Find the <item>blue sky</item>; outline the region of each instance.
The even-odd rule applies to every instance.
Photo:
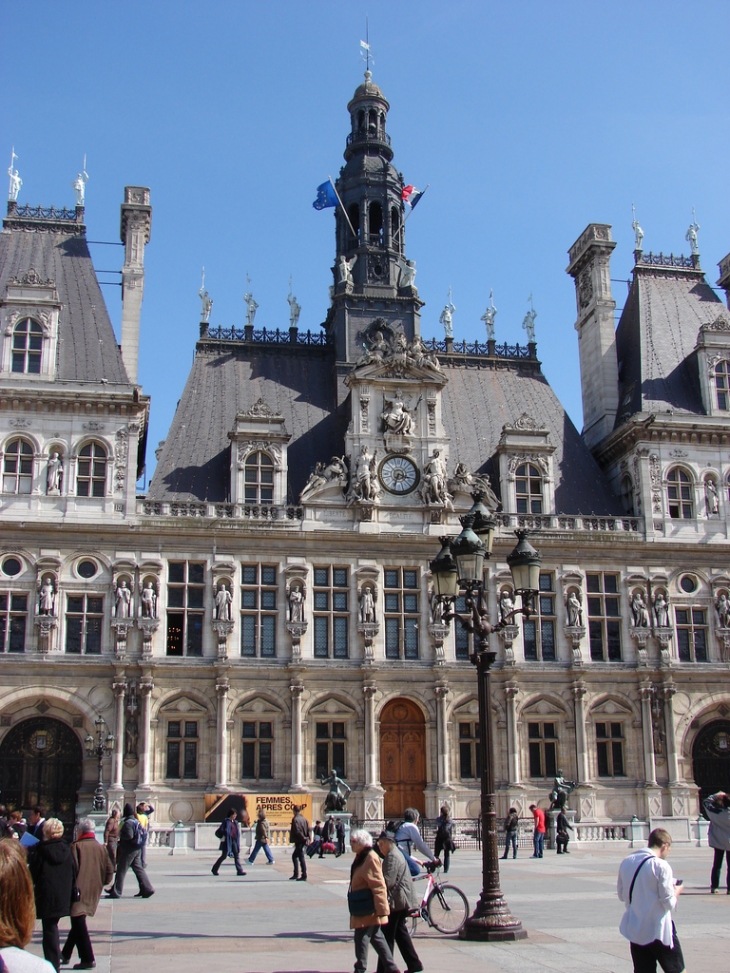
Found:
[[[727,190],[730,74],[727,53],[728,0],[538,2],[329,0],[250,2],[54,2],[37,0],[13,8],[12,24],[5,22],[5,54],[0,65],[0,123],[7,166],[14,145],[23,182],[20,203],[73,205],[71,184],[87,153],[87,226],[90,240],[117,241],[123,185],[149,185],[153,207],[141,341],[140,381],[153,400],[147,470],[154,467],[154,447],[164,438],[189,369],[199,328],[201,266],[214,303],[211,324],[242,327],[247,271],[258,306],[257,327],[288,327],[288,278],[303,309],[299,327],[317,330],[325,317],[334,251],[333,211],[316,212],[311,206],[317,184],[339,171],[348,127],[346,106],[365,69],[358,52],[368,13],[375,79],[392,105],[388,120],[397,166],[409,183],[431,186],[407,226],[407,254],[417,262],[423,336],[443,336],[437,317],[452,286],[455,338],[485,340],[482,314],[494,289],[497,341],[525,341],[521,323],[533,293],[538,350],[546,375],[579,429],[582,419],[573,282],[565,273],[568,248],[590,221],[611,223],[618,244],[611,267],[617,307],[622,308],[633,260],[632,201],[644,230],[646,251],[689,252],[684,236],[696,207],[703,269],[714,286],[718,261],[730,251],[730,195]],[[121,247],[94,246],[96,267],[110,271],[121,267]],[[120,320],[120,287],[103,287],[114,324]]]

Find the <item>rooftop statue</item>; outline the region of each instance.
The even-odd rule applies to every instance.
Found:
[[[8,200],[11,201],[17,201],[18,196],[20,189],[22,186],[22,179],[21,179],[17,168],[13,169],[14,161],[18,158],[12,150],[11,155],[11,164],[8,170],[9,181]]]
[[[487,333],[487,339],[490,340],[494,339],[495,329],[494,324],[494,320],[497,313],[497,309],[493,303],[493,291],[490,289],[490,306],[488,306],[480,320],[484,321]]]
[[[85,201],[85,185],[89,177],[85,169],[85,159],[84,162],[84,166],[81,173],[78,173],[76,178],[72,186],[75,192],[76,198],[76,205],[83,206]]]
[[[209,322],[210,314],[213,306],[213,302],[204,286],[204,282],[205,276],[203,267],[201,285],[198,295],[201,300],[201,321],[206,323]]]
[[[247,306],[246,321],[247,325],[253,327],[255,316],[259,305],[257,303],[254,299],[252,293],[247,288],[247,291],[244,295],[243,299]],[[250,279],[247,274],[247,287],[250,287]]]
[[[301,312],[301,308],[292,292],[292,280],[290,277],[289,286],[289,293],[287,297],[287,301],[290,307],[290,327],[294,328],[298,326],[298,322]]]
[[[634,230],[635,238],[635,251],[641,251],[644,237],[644,232],[637,220],[635,207],[632,203],[632,212],[633,216],[632,229]]]
[[[456,307],[451,300],[451,289],[450,287],[448,300],[440,316],[439,321],[444,326],[445,337],[449,338],[453,337],[453,315],[456,311]]]
[[[534,324],[537,313],[532,305],[532,296],[531,294],[529,300],[531,305],[530,309],[526,314],[523,320],[522,325],[523,329],[526,331],[528,342],[535,342],[535,328]]]
[[[698,238],[698,231],[700,230],[700,226],[696,221],[694,207],[693,210],[693,219],[684,238],[690,243],[691,253],[694,256],[699,255]]]

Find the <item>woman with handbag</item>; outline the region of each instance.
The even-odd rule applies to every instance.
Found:
[[[64,824],[56,818],[47,818],[43,824],[43,839],[29,850],[28,863],[34,886],[37,918],[42,922],[42,945],[44,956],[56,970],[60,970],[60,945],[58,923],[60,918],[70,915],[74,882],[74,866],[72,853],[69,845],[63,841]]]
[[[231,808],[227,817],[215,832],[215,836],[221,840],[219,848],[221,853],[211,870],[212,874],[217,876],[221,865],[228,857],[233,858],[237,875],[242,876],[247,873],[242,869],[239,857],[240,851],[240,833],[237,818],[237,812],[235,808]]]
[[[354,930],[354,941],[356,958],[354,973],[366,973],[368,950],[371,943],[381,962],[384,973],[400,973],[380,927],[387,923],[389,912],[388,897],[380,860],[373,848],[372,835],[363,829],[351,832],[350,843],[355,856],[351,869],[350,888],[348,892],[348,905],[350,913],[350,928]]]
[[[74,897],[71,907],[71,928],[61,953],[61,965],[69,964],[75,946],[78,950],[79,962],[72,969],[87,970],[96,968],[95,958],[86,922],[86,916],[94,916],[104,887],[112,880],[114,872],[110,858],[106,848],[96,840],[93,819],[82,818],[77,823],[76,840],[71,847],[75,865],[76,879],[75,887],[78,891],[78,898]]]

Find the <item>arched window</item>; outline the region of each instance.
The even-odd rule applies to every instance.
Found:
[[[11,370],[15,373],[39,374],[41,370],[41,359],[43,335],[41,325],[29,318],[25,318],[18,323],[13,331],[12,360]]]
[[[730,411],[730,363],[726,360],[721,360],[715,366],[714,374],[715,380],[717,409],[724,411]]]
[[[390,213],[390,227],[391,241],[390,246],[398,252],[402,252],[402,235],[400,231],[400,215],[398,210],[396,207],[392,207]]]
[[[94,442],[83,447],[79,454],[77,474],[77,496],[84,497],[104,497],[106,493],[106,478],[107,456],[106,450],[101,444]]]
[[[539,514],[543,512],[542,475],[537,467],[530,463],[524,463],[516,469],[516,495],[517,513],[524,513]]]
[[[690,519],[694,518],[693,483],[691,476],[685,471],[679,468],[674,468],[667,474],[667,495],[670,519]]]
[[[345,249],[349,249],[360,241],[360,211],[358,203],[354,203],[349,206],[347,210],[351,226],[346,227],[346,241]],[[352,232],[354,230],[356,235],[356,239],[353,243]]]
[[[261,450],[252,453],[246,458],[244,472],[244,498],[246,503],[259,504],[273,504],[274,464],[269,455]]]
[[[620,493],[622,508],[630,517],[635,515],[634,500],[634,494],[633,483],[630,475],[626,474],[622,479],[621,484],[621,495]]]
[[[369,209],[369,229],[370,243],[374,245],[380,245],[382,242],[383,216],[382,205],[378,202],[371,202]]]
[[[3,492],[14,494],[30,494],[32,489],[33,459],[33,448],[30,443],[22,439],[15,439],[8,444],[5,450],[3,473]]]

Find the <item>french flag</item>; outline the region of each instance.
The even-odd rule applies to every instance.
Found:
[[[402,200],[413,210],[418,203],[426,190],[422,191],[411,185],[406,185],[402,191]]]

